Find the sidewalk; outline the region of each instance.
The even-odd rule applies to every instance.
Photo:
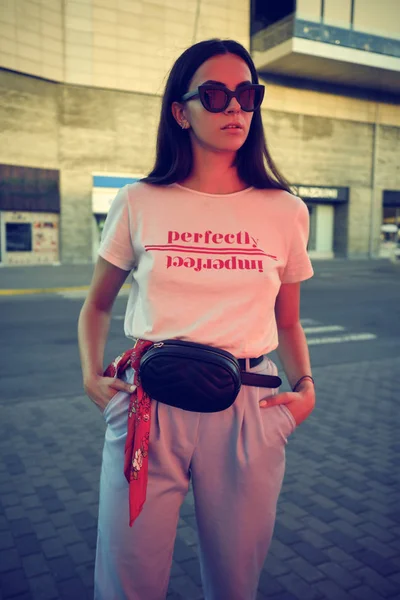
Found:
[[[400,458],[398,392],[397,374],[400,370],[400,357],[389,360],[316,368],[314,372],[318,387],[318,405],[312,416],[293,433],[287,447],[287,470],[279,505],[274,540],[262,574],[257,600],[377,600],[400,597]],[[13,405],[0,405],[0,600],[83,600],[93,598],[93,573],[98,503],[98,479],[105,426],[98,410],[84,396],[33,401],[20,399]],[[169,600],[203,600],[197,554],[197,532],[191,491],[182,506],[168,596]]]
[[[0,268],[0,295],[11,295],[21,293],[50,293],[64,289],[83,289],[88,287],[90,283],[93,271],[94,264],[85,264],[81,265],[54,265],[7,267]]]
[[[0,267],[0,296],[35,293],[55,293],[66,289],[71,290],[87,289],[90,283],[94,266],[93,264],[83,264],[81,265],[59,265],[4,267]],[[315,277],[321,277],[332,276],[336,274],[346,274],[354,272],[361,274],[380,272],[392,273],[397,277],[400,273],[400,263],[391,263],[388,259],[358,260],[334,259],[336,260],[313,260],[313,265],[315,272]]]

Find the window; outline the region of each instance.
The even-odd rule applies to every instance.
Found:
[[[32,225],[29,223],[6,223],[6,252],[32,252]]]
[[[265,0],[251,0],[251,35],[253,35],[259,31],[279,21],[295,12],[295,0],[280,0],[276,2],[269,2]]]
[[[309,251],[316,251],[316,245],[317,223],[317,205],[313,204],[307,204],[307,209],[308,207],[310,217],[309,226],[310,230],[309,231],[309,237],[307,249]]]

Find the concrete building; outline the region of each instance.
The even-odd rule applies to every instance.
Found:
[[[266,134],[272,155],[297,192],[308,203],[311,218],[310,255],[316,257],[373,257],[389,251],[398,235],[400,223],[400,107],[400,44],[396,30],[400,21],[400,2],[394,0],[360,0],[282,0],[278,2],[255,0],[0,0],[0,264],[34,264],[48,262],[91,262],[96,253],[100,232],[110,201],[118,187],[147,173],[153,162],[161,96],[167,73],[176,57],[192,43],[212,37],[234,38],[250,49],[261,78],[267,88],[262,110]]]

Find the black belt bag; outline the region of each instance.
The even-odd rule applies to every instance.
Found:
[[[139,377],[142,388],[154,400],[189,411],[209,413],[222,411],[230,407],[234,402],[240,390],[242,385],[273,388],[279,387],[283,381],[277,376],[256,374],[242,371],[238,360],[229,352],[205,345],[177,340],[167,340],[152,345],[143,355],[140,362]]]

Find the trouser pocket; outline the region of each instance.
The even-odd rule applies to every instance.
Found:
[[[103,412],[103,417],[107,425],[113,428],[119,428],[125,426],[126,427],[127,411],[128,413],[130,393],[122,391],[117,391],[106,406]],[[128,383],[133,383],[134,372],[133,369],[129,368],[121,375],[121,380]]]
[[[296,428],[297,425],[295,420],[290,410],[286,405],[282,404],[278,405],[288,422],[288,426],[289,428],[286,437],[287,438],[293,433]]]
[[[274,406],[259,408],[261,414],[261,418],[266,435],[270,438],[277,436],[285,443],[289,437],[294,431],[296,427],[295,419],[287,406],[283,404]],[[267,357],[264,357],[264,361],[249,371],[263,375],[278,375],[278,369],[275,363]],[[265,388],[259,387],[259,400],[271,398],[279,393],[279,388]]]

